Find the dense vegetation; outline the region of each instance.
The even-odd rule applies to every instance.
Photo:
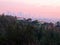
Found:
[[[45,23],[41,24],[41,23],[37,21],[39,20],[35,20],[33,21],[30,19],[17,20],[17,17],[5,15],[4,14],[0,15],[0,45],[60,45],[60,28],[59,24],[60,24],[58,21],[55,26],[55,23],[53,27],[53,23]]]

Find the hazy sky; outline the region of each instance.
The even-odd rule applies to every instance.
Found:
[[[49,18],[60,18],[60,0],[0,0],[0,10],[1,14],[3,12],[12,12],[17,13],[22,12],[26,15],[22,15],[22,16],[29,17],[33,17],[38,18],[42,17]],[[19,16],[18,14],[17,16]]]

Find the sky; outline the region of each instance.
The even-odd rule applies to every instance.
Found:
[[[0,13],[11,13],[15,14],[13,13],[18,14],[15,16],[20,16],[30,18],[30,17],[33,18],[53,18],[57,19],[55,18],[60,19],[60,0],[0,0]]]

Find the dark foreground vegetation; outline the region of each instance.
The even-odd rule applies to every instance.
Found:
[[[56,24],[50,23],[46,23],[48,22],[43,23],[43,24],[37,21],[38,20],[31,21],[33,20],[29,19],[18,20],[17,17],[10,16],[6,15],[5,17],[3,13],[1,16],[0,14],[0,45],[60,45],[60,24],[58,21]]]

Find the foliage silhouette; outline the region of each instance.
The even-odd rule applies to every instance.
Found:
[[[32,19],[20,20],[17,19],[17,17],[5,15],[3,14],[1,15],[0,16],[0,43],[1,41],[0,45],[60,45],[60,30],[59,32],[60,28],[60,26],[57,26],[58,25],[60,25],[58,21],[57,23],[56,27],[55,25],[53,29],[50,29],[50,25],[51,26],[50,23],[47,22],[47,23],[40,24],[42,23],[38,22],[38,20],[36,20],[32,21]],[[53,24],[52,23],[52,25],[53,25]],[[51,28],[52,28],[53,27],[51,27]],[[59,28],[59,29],[58,29],[58,28]]]

